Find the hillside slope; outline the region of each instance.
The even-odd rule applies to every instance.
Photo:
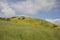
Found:
[[[22,24],[24,25],[15,23],[5,21],[1,21],[0,19],[0,40],[60,40],[59,36],[60,37],[59,33],[58,35],[59,32],[54,30],[54,29],[43,27],[44,26],[39,27],[27,25],[25,24],[26,25]],[[58,33],[57,34],[57,32],[58,32]]]
[[[34,26],[42,26],[40,25],[47,27],[57,27],[57,25],[51,23],[41,19],[33,18],[25,16],[15,16],[17,17],[5,18],[0,18],[0,20],[1,20],[5,21],[3,20],[16,23],[20,24],[24,24]]]

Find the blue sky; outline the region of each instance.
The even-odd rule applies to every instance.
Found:
[[[60,18],[60,9],[57,8],[57,9],[54,10],[54,9],[50,11],[46,12],[48,11],[43,11],[43,10],[39,12],[38,13],[36,16],[38,17],[36,18],[48,19],[53,19]],[[56,10],[56,11],[55,12],[55,10]],[[39,13],[40,13],[41,14],[39,14]]]
[[[3,17],[10,17],[20,15],[25,15],[34,17],[44,19],[59,19],[60,17],[60,0],[0,0],[0,16]],[[3,5],[4,5],[4,6],[3,7]]]
[[[60,17],[60,2],[59,4],[60,0],[56,0],[55,4],[56,2],[56,5],[54,6],[57,6],[48,11],[43,10],[39,10],[36,15],[29,15],[30,16],[37,17],[35,18],[47,19],[59,19]],[[28,14],[19,14],[17,11],[16,15],[26,15]],[[16,2],[16,0],[14,1]],[[18,1],[20,0],[17,0]]]

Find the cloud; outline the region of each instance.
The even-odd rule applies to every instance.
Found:
[[[1,2],[0,3],[0,17],[10,17],[15,16],[15,11],[11,8],[10,7],[7,3]]]
[[[28,14],[35,14],[39,11],[37,10],[47,10],[47,11],[52,9],[55,5],[55,1],[57,0],[27,0],[25,1],[13,3],[11,6],[13,6],[11,7],[18,11]]]
[[[18,11],[21,13],[23,13],[31,15],[36,15],[37,14],[39,10],[46,10],[46,11],[50,10],[55,7],[56,2],[55,4],[56,0],[22,0],[24,1],[17,0],[19,1],[15,0],[0,0],[0,16],[3,17],[10,17],[15,16],[17,10]]]
[[[37,10],[38,9],[34,8],[34,5],[30,2],[20,2],[22,3],[18,2],[13,4],[12,3],[12,7],[16,10],[24,13],[31,14],[35,14]]]
[[[45,20],[55,24],[60,25],[60,19],[47,19]]]

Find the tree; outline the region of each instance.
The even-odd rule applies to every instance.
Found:
[[[8,21],[10,21],[10,18],[5,19]]]
[[[55,24],[53,27],[57,27]]]
[[[23,15],[22,17],[23,21],[25,18]]]
[[[15,17],[10,17],[13,18],[17,18]]]
[[[17,19],[20,20],[20,18]]]
[[[2,18],[2,20],[5,20],[5,18]]]
[[[2,19],[1,16],[0,19]]]

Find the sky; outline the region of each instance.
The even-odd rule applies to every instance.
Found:
[[[24,15],[29,16],[41,19],[45,19],[46,20],[54,23],[55,21],[57,23],[60,19],[60,0],[0,0],[0,17],[10,17]],[[60,23],[60,22],[59,21],[59,23]]]

